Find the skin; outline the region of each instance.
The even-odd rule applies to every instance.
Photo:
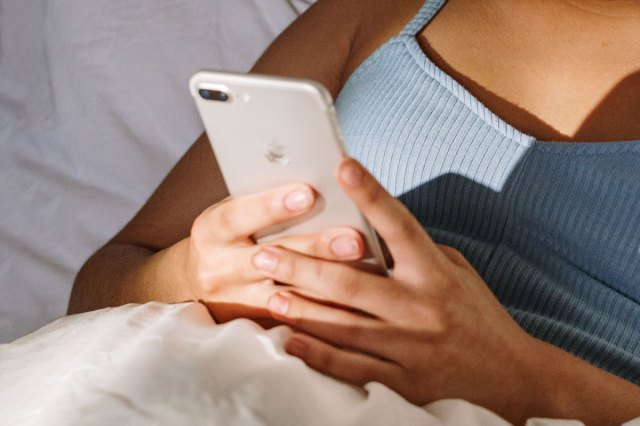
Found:
[[[480,2],[450,0],[433,21],[418,37],[420,44],[434,62],[459,81],[500,117],[518,129],[543,141],[615,141],[640,139],[637,101],[640,97],[640,3],[619,1],[526,1],[484,0]]]
[[[337,263],[315,259],[278,247],[263,248],[254,258],[254,264],[266,277],[293,286],[269,298],[268,306],[274,317],[298,330],[285,345],[287,352],[302,359],[314,369],[349,382],[362,385],[375,380],[385,384],[418,405],[445,398],[462,398],[490,409],[516,424],[523,424],[529,416],[579,419],[590,425],[618,424],[640,415],[640,391],[637,387],[526,334],[505,311],[475,270],[457,250],[434,243],[403,204],[393,197],[355,160],[347,159],[339,166],[338,173],[341,185],[384,239],[396,261],[392,278],[373,276]],[[351,310],[338,309],[307,297],[311,292]],[[305,291],[305,297],[299,296],[298,291]]]
[[[295,184],[242,198],[230,199],[205,135],[200,137],[128,225],[85,263],[76,280],[69,305],[70,314],[133,302],[200,300],[220,323],[240,317],[276,320],[293,325],[298,331],[285,347],[316,370],[360,385],[372,379],[384,383],[418,405],[439,398],[464,398],[489,408],[517,424],[531,416],[577,418],[589,424],[616,424],[640,415],[640,389],[526,334],[509,316],[468,262],[453,248],[435,244],[407,210],[354,161],[346,159],[338,170],[339,181],[386,241],[396,262],[393,278],[376,277],[340,264],[362,254],[362,238],[351,229],[332,229],[257,246],[250,237],[255,231],[309,212],[317,194],[305,184]],[[417,37],[426,54],[506,121],[541,140],[601,140],[640,139],[640,123],[632,107],[640,97],[636,76],[640,66],[640,3],[633,1],[564,1],[451,0]],[[352,71],[382,43],[399,32],[422,5],[422,1],[321,0],[272,44],[255,66],[253,72],[315,79],[325,85],[335,97]],[[343,310],[318,301],[313,295],[356,310]]]

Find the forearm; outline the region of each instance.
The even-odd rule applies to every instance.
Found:
[[[531,387],[528,395],[529,403],[529,414],[538,417],[565,418],[576,419],[590,425],[618,425],[640,416],[640,387],[595,367],[586,362],[551,345],[538,341],[539,351],[529,359],[529,372]]]
[[[139,246],[127,244],[111,244],[104,247],[94,254],[85,264],[77,275],[69,302],[68,314],[72,314],[130,303],[142,303],[150,301],[158,301],[170,303],[196,299],[186,282],[184,270],[187,239],[157,253]]]

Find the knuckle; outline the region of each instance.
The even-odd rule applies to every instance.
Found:
[[[226,239],[231,234],[232,224],[230,220],[232,202],[224,202],[224,203],[213,205],[202,212],[194,221],[191,228],[191,237],[197,245],[202,245],[207,243],[207,238]],[[215,233],[211,232],[214,227]]]
[[[304,239],[301,244],[302,253],[314,257],[322,257],[326,256],[326,250],[323,249],[325,245],[323,240],[319,240],[316,236],[310,236]]]
[[[216,234],[224,239],[228,239],[233,233],[235,219],[237,219],[236,210],[231,203],[227,203],[219,207],[212,211],[212,217],[215,228]]]
[[[375,381],[382,383],[384,383],[385,379],[375,368],[370,365],[361,365],[354,373],[354,382],[359,385],[363,385],[370,382]]]
[[[324,263],[320,261],[313,261],[315,262],[311,262],[311,265],[313,276],[321,280],[325,279],[327,274],[326,273],[326,267]]]
[[[466,257],[458,250],[450,246],[442,245],[438,245],[441,251],[443,251],[446,256],[454,263],[459,265],[463,265],[467,263]]]
[[[219,285],[221,281],[220,276],[213,271],[207,268],[198,268],[195,275],[198,286],[207,294],[210,295],[215,294],[219,288]]]
[[[437,395],[437,387],[433,381],[427,378],[414,376],[408,378],[409,382],[405,384],[400,384],[401,388],[400,393],[404,395],[411,403],[418,405],[423,405],[437,399],[434,395]]]
[[[191,271],[192,279],[197,287],[209,296],[220,294],[229,280],[230,275],[233,274],[233,266],[228,262],[213,261],[209,258],[197,255],[192,264]],[[212,258],[216,258],[215,254]]]
[[[457,276],[450,269],[446,269],[446,267],[433,267],[429,273],[427,278],[428,282],[427,287],[429,293],[431,293],[438,298],[444,298],[451,293],[451,288],[457,285]]]
[[[383,198],[384,194],[382,187],[379,185],[370,185],[368,190],[365,195],[364,202],[368,204],[376,204]]]
[[[464,258],[463,254],[458,250],[452,247],[447,246],[448,252],[449,255],[454,258],[459,260]]]
[[[287,255],[281,255],[279,261],[277,272],[278,278],[286,282],[290,282],[296,277],[297,269],[297,264],[295,260],[291,256]]]
[[[325,247],[329,247],[329,236],[324,234],[320,235],[316,234],[308,234],[306,235],[288,237],[284,238],[279,244],[283,247],[296,252],[304,254],[311,257],[322,258],[328,257],[327,248]]]
[[[210,295],[214,294],[218,291],[220,284],[223,280],[225,273],[210,260],[216,258],[215,253],[208,249],[204,245],[204,238],[197,232],[191,237],[189,258],[187,265],[187,274],[190,280],[198,288],[202,290],[205,294]],[[210,256],[205,255],[208,251]]]
[[[416,225],[414,217],[409,214],[401,216],[397,222],[395,231],[396,235],[399,240],[413,240],[416,235],[420,235],[420,233],[416,231]]]
[[[281,201],[276,197],[275,199],[273,195],[270,195],[266,197],[261,197],[254,207],[254,211],[256,215],[268,218],[277,218],[284,209],[278,208]]]
[[[206,216],[210,213],[210,209],[206,209],[206,210],[196,217],[192,224],[190,232],[191,237],[193,242],[199,245],[203,243],[206,227]]]
[[[286,314],[288,324],[295,327],[302,326],[307,316],[307,310],[304,303],[299,303],[293,298],[289,298],[289,308]]]
[[[325,350],[318,353],[318,366],[322,371],[333,372],[335,368],[336,364],[335,356],[332,351]]]
[[[345,342],[349,342],[356,345],[363,340],[363,331],[362,327],[353,324],[349,324],[344,326],[343,334],[345,339]]]

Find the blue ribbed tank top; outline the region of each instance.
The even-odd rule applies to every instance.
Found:
[[[443,5],[445,0],[429,0],[402,32],[379,47],[349,78],[335,102],[349,153],[363,163],[391,193],[405,203],[437,242],[455,247],[468,258],[515,320],[530,334],[562,348],[614,374],[640,384],[640,142],[566,143],[542,142],[515,129],[492,112],[426,56],[415,38]]]

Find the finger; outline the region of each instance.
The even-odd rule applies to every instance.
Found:
[[[253,244],[233,247],[202,254],[205,258],[209,254],[208,264],[200,268],[198,279],[203,289],[209,294],[217,294],[220,289],[237,286],[266,279],[264,273],[257,269],[254,263],[254,257],[266,246]],[[339,261],[347,261],[361,256],[364,245],[362,238],[357,231],[348,228],[323,231],[306,235],[286,237],[269,243],[278,245],[291,251],[295,251],[316,258]],[[335,250],[346,252],[344,245],[354,254],[337,255]]]
[[[206,252],[199,253],[199,257],[200,261],[195,268],[195,278],[199,286],[204,292],[206,296],[214,298],[223,293],[228,289],[232,289],[246,285],[246,284],[265,280],[264,274],[259,273],[253,264],[252,260],[255,254],[261,249],[253,244],[252,246],[239,246],[222,249],[217,249]]]
[[[391,329],[381,320],[356,314],[345,310],[321,304],[288,291],[274,294],[267,302],[267,307],[274,318],[333,344],[362,352],[370,353],[382,358],[388,358],[392,353],[389,345],[380,345],[380,341],[389,341]]]
[[[355,203],[384,240],[396,262],[407,264],[416,264],[427,265],[445,260],[444,256],[416,219],[402,203],[387,192],[368,171],[355,160],[348,158],[342,161],[338,168],[338,179],[343,189]],[[421,250],[416,250],[417,246]]]
[[[403,368],[394,363],[363,354],[340,349],[307,335],[301,334],[293,334],[285,344],[285,349],[288,353],[301,359],[310,367],[320,372],[344,381],[361,386],[371,382],[379,382],[393,388],[397,387],[404,373]]]
[[[198,268],[197,279],[202,289],[208,294],[213,295],[229,285],[236,286],[243,283],[252,282],[264,279],[264,274],[258,271],[251,261],[262,246],[253,244],[254,243],[229,247],[222,250],[218,248],[211,249],[208,245],[198,246],[194,248],[200,251],[200,257],[204,263]],[[360,235],[357,231],[347,228],[337,228],[309,234],[286,237],[269,243],[270,244],[277,244],[289,250],[299,252],[312,257],[338,261],[349,261],[361,257],[364,249],[364,244]]]
[[[230,243],[244,240],[261,230],[302,215],[310,211],[314,204],[316,195],[310,186],[300,184],[291,184],[271,190],[229,200],[210,207],[206,210],[195,220],[192,230],[192,237],[203,239],[212,243]]]
[[[278,246],[313,257],[328,260],[341,261],[356,260],[362,256],[364,249],[364,243],[360,234],[355,230],[348,228],[335,228],[302,235],[287,236],[277,240],[271,241],[267,244]]]
[[[200,302],[206,305],[214,318],[219,323],[227,322],[239,318],[273,318],[267,307],[267,303],[269,299],[282,290],[282,286],[275,285],[272,280],[262,280],[257,282],[244,284],[231,288],[224,292],[209,300],[200,300]]]
[[[388,279],[358,270],[344,264],[317,259],[276,247],[268,247],[260,250],[253,258],[253,265],[266,277],[282,283],[290,284],[295,289],[307,290],[338,304],[351,307],[385,319],[398,317],[389,301],[393,300],[395,306],[408,296],[407,290],[399,285],[391,285]]]

